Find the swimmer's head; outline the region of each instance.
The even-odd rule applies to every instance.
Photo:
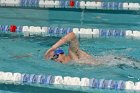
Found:
[[[61,62],[61,64],[64,60],[64,54],[63,56],[64,52],[61,48],[57,48],[54,52],[54,54],[52,58],[50,59],[52,60],[56,60],[54,61]]]
[[[54,52],[54,55],[64,54],[64,52],[61,48],[57,48]]]

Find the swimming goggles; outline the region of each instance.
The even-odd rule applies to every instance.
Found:
[[[53,60],[54,60],[58,58],[59,56],[59,54],[55,54],[54,56],[53,54],[53,58],[50,59]]]

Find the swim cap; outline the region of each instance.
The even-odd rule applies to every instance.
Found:
[[[54,52],[54,54],[60,55],[58,54],[64,54],[64,52],[61,48],[57,48]]]

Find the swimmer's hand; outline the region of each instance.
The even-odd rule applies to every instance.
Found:
[[[50,48],[44,55],[45,59],[49,59],[53,57],[54,53],[54,49],[52,48]]]

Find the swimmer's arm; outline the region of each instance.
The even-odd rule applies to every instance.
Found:
[[[51,49],[55,50],[56,49],[62,45],[68,42],[70,42],[70,44],[74,44],[76,41],[76,34],[75,36],[74,32],[71,32],[69,33],[58,41],[58,42],[51,47]]]
[[[69,33],[63,37],[57,42],[46,52],[44,56],[45,56],[46,60],[47,59],[51,58],[52,55],[54,50],[61,46],[62,45],[68,42],[70,42],[70,46],[71,46],[71,44],[75,45],[72,43],[76,43],[71,41],[76,41],[76,34],[75,36],[74,32],[71,32]],[[70,47],[70,48],[73,52],[73,50],[76,51],[79,49],[77,48],[73,49]],[[78,47],[77,45],[76,47]],[[75,51],[75,53],[76,53],[76,52]]]

